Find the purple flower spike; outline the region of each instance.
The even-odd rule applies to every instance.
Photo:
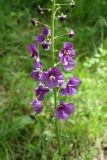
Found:
[[[41,71],[39,70],[33,70],[32,75],[32,76],[36,81],[40,81],[41,75]]]
[[[72,38],[75,34],[73,30],[71,30],[69,34],[69,38]]]
[[[60,69],[55,67],[54,68],[50,68],[48,71],[43,73],[41,77],[41,81],[45,81],[46,82],[46,86],[50,88],[51,89],[55,88],[60,85],[62,85],[60,84],[64,82],[64,75],[62,74]]]
[[[50,50],[50,45],[52,44],[48,41],[43,41],[42,44],[43,49],[46,50]]]
[[[48,88],[43,86],[44,85],[39,85],[38,89],[37,87],[35,91],[38,101],[39,100],[40,101],[44,100],[44,99],[46,95],[49,91],[49,89]]]
[[[45,26],[42,30],[43,37],[44,36],[50,36],[51,34],[51,30],[49,28],[45,28]]]
[[[63,21],[64,23],[65,19],[66,21],[67,15],[64,15],[62,12],[60,16],[57,17],[61,20],[59,21]]]
[[[32,104],[32,105],[34,108],[36,113],[39,114],[42,110],[43,108],[40,101],[36,100],[34,100]]]
[[[37,44],[41,44],[45,39],[43,35],[39,35],[38,37],[37,35],[35,40]]]
[[[71,78],[70,79],[65,88],[61,89],[61,95],[64,96],[71,95],[75,95],[78,89],[78,87],[80,84],[80,79],[77,77],[75,76]]]
[[[60,104],[56,110],[56,117],[59,119],[65,120],[69,118],[70,114],[72,114],[74,111],[74,105],[71,103],[66,103],[63,101],[61,101]]]
[[[30,52],[32,57],[36,59],[39,59],[39,52],[35,44],[30,44],[28,47],[29,52]]]

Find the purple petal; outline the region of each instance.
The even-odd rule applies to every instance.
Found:
[[[65,70],[68,71],[72,70],[75,66],[77,64],[72,60],[73,61],[69,61],[67,65],[63,65]]]
[[[41,81],[46,81],[48,78],[48,72],[43,72],[41,76]]]
[[[35,91],[38,101],[39,100],[40,101],[44,100],[44,99],[46,95],[49,91],[49,89],[48,88],[43,86],[44,85],[39,85],[38,89],[37,87]]]
[[[61,101],[59,106],[56,110],[56,117],[60,119],[65,120],[69,118],[70,114],[74,112],[74,105],[71,103],[66,103],[63,101]]]
[[[37,48],[36,44],[30,44],[28,47],[29,52],[30,52],[32,57],[38,59],[39,57],[39,52]]]
[[[68,65],[68,61],[66,57],[64,55],[61,60],[62,65]]]
[[[40,61],[36,61],[34,64],[34,68],[37,70],[42,68],[42,63]]]
[[[69,83],[70,84],[74,86],[79,86],[80,84],[80,79],[78,77],[74,76],[75,77],[70,78]]]
[[[43,37],[44,36],[50,36],[51,32],[49,28],[45,28],[45,26],[42,30]]]
[[[46,82],[46,86],[50,88],[51,89],[56,88],[58,85],[58,81],[56,80],[52,80],[48,79]]]
[[[36,96],[39,96],[40,93],[43,88],[43,85],[39,85],[39,87],[35,89]]]
[[[65,120],[69,118],[69,113],[68,115],[65,111],[64,113],[64,109],[63,111],[61,107],[58,107],[56,110],[56,117],[59,119]]]
[[[64,49],[65,47],[68,51],[69,50],[73,48],[73,44],[71,42],[66,42],[64,45]]]
[[[77,88],[75,87],[73,87],[69,85],[67,87],[68,94],[71,95],[75,95],[77,92]]]
[[[39,70],[33,70],[32,75],[32,76],[36,81],[40,81],[41,73]]]
[[[73,58],[76,56],[76,51],[73,49],[71,49],[69,53],[70,53],[69,56]]]
[[[66,107],[64,108],[64,112],[68,114],[69,115],[74,112],[74,105],[71,103],[66,104]]]
[[[32,105],[34,108],[36,113],[39,114],[42,110],[43,107],[42,106],[40,101],[36,100],[34,100],[32,104]]]
[[[39,44],[43,42],[45,38],[44,37],[43,35],[39,35],[38,37],[37,35],[35,40],[37,44]]]
[[[68,95],[68,91],[67,88],[64,88],[63,90],[62,88],[60,92],[62,96],[67,96]]]

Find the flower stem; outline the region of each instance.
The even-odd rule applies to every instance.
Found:
[[[56,38],[53,39],[55,39],[65,36],[70,34],[68,33],[64,34],[54,37]]]
[[[54,32],[55,18],[55,0],[53,0],[52,3],[52,11],[51,24],[51,36],[52,46],[51,50],[52,48],[52,57],[53,67],[54,65]]]
[[[55,124],[56,134],[58,146],[59,155],[61,156],[62,155],[61,150],[60,137],[59,132],[58,121],[56,117],[55,119]],[[55,102],[54,106],[55,104],[55,110],[57,107],[57,102],[56,89],[54,91],[54,104]]]
[[[54,48],[54,33],[55,19],[55,0],[53,0],[52,3],[52,10],[51,25],[51,38],[52,44],[51,48],[52,56],[52,62],[54,68],[55,63]],[[60,137],[59,133],[58,122],[56,118],[55,119],[55,123],[56,135],[58,146],[59,155],[61,156],[61,150]],[[57,107],[57,90],[55,89],[53,90],[54,94],[54,101],[55,111]]]

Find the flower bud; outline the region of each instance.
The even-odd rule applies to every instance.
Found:
[[[40,5],[38,5],[37,8],[38,13],[43,14],[44,14],[43,7],[42,9]]]
[[[65,19],[66,21],[67,15],[64,15],[62,12],[60,16],[57,17],[61,20],[59,21],[63,21],[64,23]]]
[[[32,17],[31,22],[34,26],[35,24],[35,19],[33,18]]]
[[[73,7],[75,7],[75,1],[73,0],[71,0],[70,6]]]
[[[37,22],[33,17],[31,20],[32,25],[38,24],[37,23]]]
[[[69,38],[72,38],[75,34],[75,33],[72,29],[69,34]]]

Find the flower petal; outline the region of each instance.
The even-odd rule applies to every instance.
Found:
[[[69,113],[68,115],[65,111],[64,113],[64,109],[63,111],[61,107],[58,107],[56,110],[56,117],[59,119],[65,120],[69,118]]]
[[[46,86],[52,89],[57,87],[58,85],[58,81],[56,80],[52,80],[48,79],[46,82]]]
[[[43,42],[45,38],[44,37],[43,35],[39,35],[38,37],[37,35],[35,40],[37,44],[39,44]]]

